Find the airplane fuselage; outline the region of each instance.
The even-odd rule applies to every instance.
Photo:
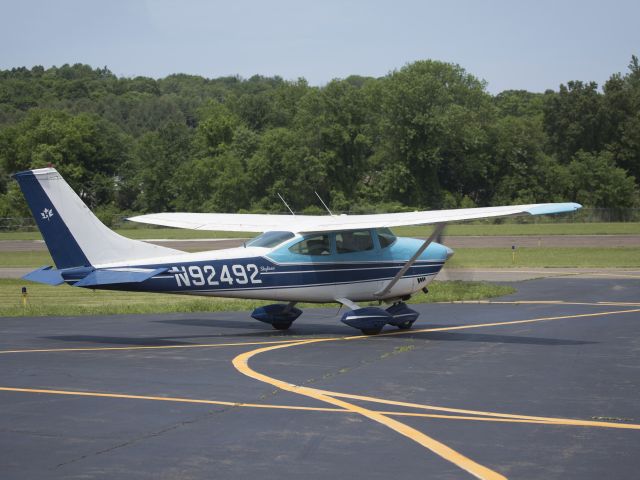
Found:
[[[393,278],[424,240],[398,237],[387,247],[381,247],[375,230],[371,230],[373,248],[358,252],[338,253],[334,245],[330,245],[329,251],[322,254],[312,255],[293,253],[290,249],[306,237],[297,235],[273,248],[250,246],[148,259],[137,263],[130,261],[125,265],[115,264],[96,265],[96,268],[115,268],[122,267],[166,270],[144,281],[127,284],[104,285],[97,288],[180,294],[287,301],[324,302],[335,302],[337,298],[346,296],[354,301],[379,300],[374,294]],[[433,242],[384,298],[397,298],[410,295],[424,288],[437,274],[453,251],[439,244]],[[69,276],[66,281],[73,284],[73,277]],[[333,243],[334,231],[330,237]]]

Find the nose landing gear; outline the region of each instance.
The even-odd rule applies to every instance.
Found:
[[[409,307],[403,302],[399,302],[394,304],[385,310],[387,311],[392,318],[388,323],[391,325],[395,326],[402,330],[410,329],[420,314]]]

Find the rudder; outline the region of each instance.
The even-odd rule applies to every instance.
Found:
[[[127,260],[137,260],[183,253],[179,251],[123,237],[104,226],[53,167],[15,173],[13,177],[18,182],[50,253],[58,269],[105,264]]]

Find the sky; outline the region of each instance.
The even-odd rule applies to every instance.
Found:
[[[224,0],[0,0],[0,69],[80,63],[109,68],[115,75],[133,77],[140,75],[158,78],[177,72],[211,77],[238,75],[247,79],[255,74],[267,76],[278,75],[289,80],[305,77],[311,85],[322,85],[335,78],[357,75],[380,77],[417,60],[432,59],[458,64],[487,83],[487,90],[494,94],[510,88],[541,92],[572,80],[595,81],[601,86],[614,72],[625,72],[632,54],[640,55],[640,1],[623,0],[448,0],[369,0]]]

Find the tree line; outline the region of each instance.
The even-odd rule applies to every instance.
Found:
[[[417,61],[378,79],[354,75],[319,87],[311,86],[303,79],[290,81],[277,77],[222,77],[212,79],[178,73],[161,79],[118,77],[107,69],[80,64],[51,67],[16,68],[0,71],[0,217],[27,216],[26,206],[10,173],[53,164],[85,201],[103,217],[116,213],[176,211],[243,212],[276,212],[285,209],[276,193],[281,193],[297,212],[320,213],[316,192],[336,211],[363,212],[450,208],[551,201],[576,201],[591,207],[635,207],[639,205],[640,157],[640,64],[634,55],[624,73],[613,73],[600,90],[596,82],[570,81],[544,93],[511,90],[495,95],[488,94],[485,83],[457,65],[435,61]]]

